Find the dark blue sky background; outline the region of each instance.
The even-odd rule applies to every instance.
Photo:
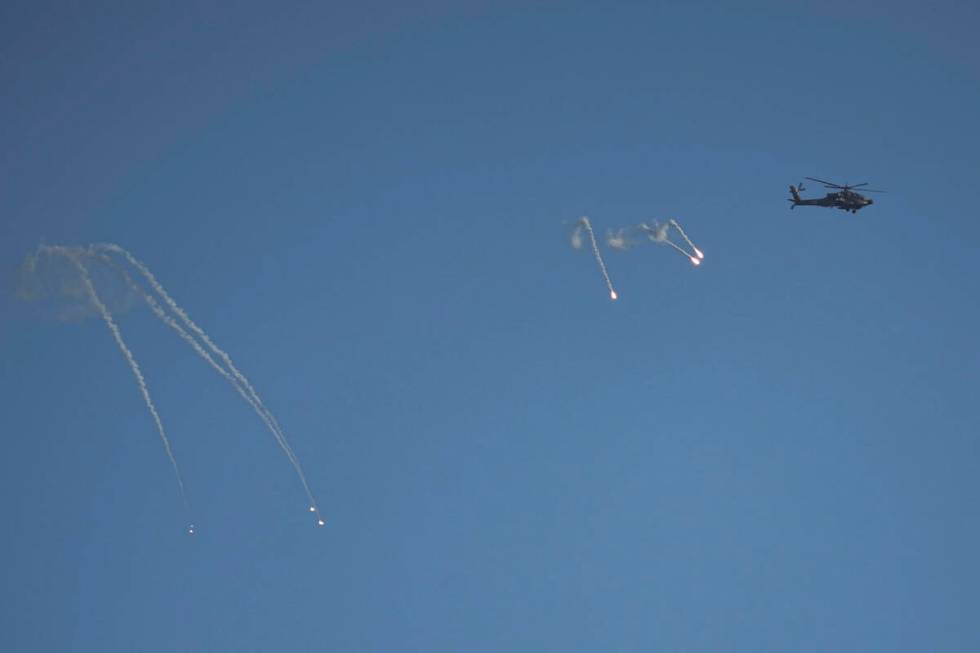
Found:
[[[980,10],[976,3],[429,3],[185,5],[138,3],[110,10],[77,3],[5,2],[0,9],[0,249],[6,292],[0,298],[0,494],[4,499],[0,648],[12,651],[980,651],[977,501],[980,497],[977,182],[980,177]],[[17,264],[40,243],[117,242],[133,251],[244,371],[287,431],[329,523],[314,529],[290,465],[246,403],[144,308],[119,314],[119,324],[144,372],[183,470],[198,534],[189,538],[169,464],[128,369],[100,320],[63,321],[13,296]],[[611,304],[589,252],[570,249],[567,232],[583,213],[598,229],[676,216],[708,257],[697,270],[663,247],[605,254],[622,301]],[[809,175],[888,189],[857,216],[824,209],[787,210],[787,186]]]

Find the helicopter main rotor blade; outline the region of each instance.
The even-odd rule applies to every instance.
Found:
[[[805,179],[818,182],[823,184],[827,187],[837,188],[840,189],[844,189],[845,187],[837,184],[820,179],[811,177],[805,177]]]
[[[860,184],[850,185],[846,187],[850,188],[857,188],[865,186],[870,182],[864,182]]]

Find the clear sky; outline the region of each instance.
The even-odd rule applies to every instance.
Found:
[[[980,4],[965,2],[367,3],[128,3],[109,9],[68,2],[5,2],[0,5],[0,355],[0,494],[4,502],[0,650],[24,652],[201,651],[980,651],[980,445],[977,181],[980,177]],[[143,307],[116,316],[142,368],[184,473],[192,514],[185,513],[152,421],[106,326],[96,319],[63,321],[13,295],[16,266],[39,243],[83,244],[114,241],[135,252],[245,373],[286,430],[329,523],[317,530],[288,462],[247,403]],[[707,256],[699,269],[661,246],[605,254],[621,301],[610,302],[591,255],[568,247],[568,232],[584,213],[599,231],[646,220],[677,217]],[[807,175],[887,189],[857,215],[810,207],[789,211],[787,186]]]

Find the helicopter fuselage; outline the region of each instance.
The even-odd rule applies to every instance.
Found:
[[[814,199],[802,199],[799,194],[799,190],[794,186],[790,186],[792,208],[799,206],[812,206],[831,207],[855,213],[859,210],[869,205],[873,204],[873,200],[867,198],[856,192],[849,190],[828,193],[824,198]]]

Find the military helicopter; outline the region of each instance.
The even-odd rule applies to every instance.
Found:
[[[792,196],[789,200],[792,204],[791,209],[797,206],[812,206],[833,207],[854,213],[866,206],[873,204],[873,200],[865,197],[852,189],[861,188],[863,192],[885,192],[885,191],[863,188],[868,182],[855,185],[839,185],[816,178],[806,177],[806,179],[824,184],[825,188],[832,189],[838,189],[838,192],[830,192],[824,198],[816,199],[802,199],[799,194],[804,188],[802,182],[797,186],[790,185],[790,192]]]

